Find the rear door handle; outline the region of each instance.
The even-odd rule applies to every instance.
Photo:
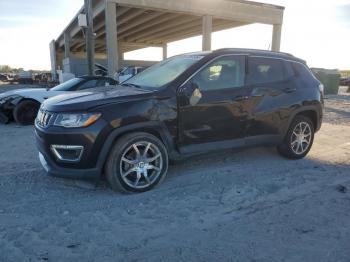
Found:
[[[296,88],[288,87],[289,88],[285,88],[282,90],[286,93],[291,93],[296,91]]]

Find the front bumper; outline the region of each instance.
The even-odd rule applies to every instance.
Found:
[[[50,175],[58,177],[83,179],[96,178],[100,176],[101,172],[101,170],[97,168],[89,169],[81,169],[63,168],[58,166],[47,157],[44,156],[42,152],[39,151],[39,159],[42,166],[46,172]]]
[[[44,129],[35,124],[35,132],[36,144],[39,151],[39,159],[43,167],[48,174],[54,176],[68,178],[97,178],[101,175],[103,167],[103,162],[98,162],[99,154],[101,150],[102,143],[105,139],[102,131],[105,124],[104,119],[92,126],[84,129],[71,129],[69,130],[55,127]],[[68,147],[77,146],[83,147],[82,154],[78,157],[77,161],[68,161],[65,159],[60,159],[54,151],[52,147],[54,145],[67,145]]]

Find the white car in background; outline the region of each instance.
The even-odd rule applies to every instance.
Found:
[[[116,85],[118,83],[113,79],[108,77],[98,76],[84,76],[71,79],[50,89],[43,88],[19,89],[2,93],[0,95],[0,122],[7,123],[13,120],[20,124],[33,124],[41,104],[45,100],[51,97],[74,91],[79,91],[92,88],[112,85]]]
[[[146,68],[144,67],[131,66],[123,68],[117,73],[116,74],[115,79],[120,83],[122,83],[127,80],[141,72],[145,70]]]

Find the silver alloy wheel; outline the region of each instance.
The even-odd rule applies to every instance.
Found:
[[[122,156],[120,163],[120,173],[123,180],[127,185],[135,189],[141,189],[149,186],[153,184],[157,179],[161,173],[163,166],[163,158],[161,153],[158,147],[154,144],[150,142],[142,141],[133,144],[125,150]]]
[[[310,125],[306,122],[301,122],[297,125],[296,125],[293,131],[291,138],[291,148],[294,153],[298,155],[305,153],[308,149],[310,145],[312,137],[312,133]]]

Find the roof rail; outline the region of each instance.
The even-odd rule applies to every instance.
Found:
[[[214,51],[214,52],[219,51],[237,51],[254,52],[267,52],[271,53],[287,55],[287,56],[294,57],[292,54],[283,52],[274,51],[259,49],[237,48],[223,48],[215,50]]]

